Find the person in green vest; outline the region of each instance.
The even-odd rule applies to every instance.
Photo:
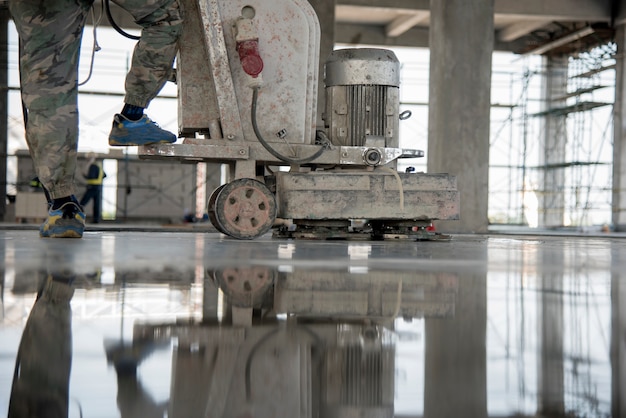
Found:
[[[87,184],[85,192],[79,203],[84,208],[87,203],[91,200],[93,200],[93,223],[99,223],[101,218],[101,205],[102,199],[103,181],[106,176],[106,174],[103,169],[101,161],[96,160],[95,155],[90,154],[87,173],[84,174]]]

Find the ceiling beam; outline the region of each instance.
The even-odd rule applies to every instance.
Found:
[[[498,40],[505,42],[513,41],[527,35],[533,31],[542,27],[550,23],[550,20],[535,20],[531,21],[527,21],[517,22],[509,25],[499,30],[497,36]]]
[[[613,0],[495,0],[494,9],[496,14],[506,15],[523,20],[531,20],[540,19],[552,21],[592,21],[611,22],[611,4]],[[378,0],[336,0],[336,6],[375,7],[382,7],[396,9],[406,9],[418,11],[430,11],[430,5],[428,0],[386,0],[382,2]]]
[[[396,37],[401,35],[419,23],[425,20],[429,17],[429,12],[423,11],[418,11],[411,14],[405,14],[401,15],[385,26],[386,36],[392,37]]]
[[[429,48],[429,28],[425,27],[413,27],[401,35],[396,37],[391,37],[387,36],[384,27],[364,24],[347,23],[343,23],[335,26],[335,43],[357,46],[362,45],[388,47],[404,47]],[[497,40],[494,45],[494,50],[499,51],[512,52],[522,50],[525,44],[519,39],[511,42],[504,42]]]
[[[377,0],[336,0],[336,5],[340,5],[364,7],[381,7],[397,9],[417,10],[428,11],[430,10],[430,0],[387,0],[383,1]]]
[[[335,44],[362,45],[401,46],[428,48],[429,28],[413,27],[397,37],[390,37],[386,35],[385,28],[381,26],[347,23],[343,23],[335,26]]]
[[[526,0],[522,1],[518,0],[495,0],[494,8],[495,14],[509,15],[521,18],[531,18],[527,20],[535,20],[532,18],[541,18],[545,20],[560,21],[596,21],[609,22],[611,19],[611,6],[612,0]]]
[[[534,49],[527,52],[526,54],[533,54],[540,55],[562,46],[576,41],[585,37],[591,34],[595,31],[591,26],[587,26],[570,34],[554,40],[550,42],[544,44]]]

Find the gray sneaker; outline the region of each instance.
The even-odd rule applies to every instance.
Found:
[[[160,127],[153,121],[144,114],[141,119],[134,121],[130,120],[120,114],[115,114],[112,129],[109,136],[109,145],[114,146],[131,146],[146,145],[160,143],[173,143],[177,140],[176,135]]]

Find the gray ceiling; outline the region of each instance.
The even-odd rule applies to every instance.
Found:
[[[605,43],[613,38],[613,26],[621,21],[622,1],[608,0],[495,0],[494,24],[495,28],[495,49],[520,53],[534,52],[547,53],[568,53]],[[335,41],[339,43],[359,43],[377,45],[412,46],[428,47],[428,28],[430,19],[429,0],[338,0],[336,4],[336,22],[342,24],[336,25]],[[468,0],[468,7],[476,7]]]
[[[626,0],[495,0],[494,26],[495,50],[518,53],[573,53],[606,43],[613,38],[614,27],[626,20]],[[327,0],[335,3],[335,43],[398,46],[428,47],[428,28],[430,20],[430,1],[447,1],[443,0]],[[130,16],[112,5],[113,16],[120,26],[127,28],[134,26]],[[467,0],[467,7],[476,7],[472,0]],[[0,0],[0,8],[7,1]]]

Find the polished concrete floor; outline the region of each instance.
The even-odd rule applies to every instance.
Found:
[[[90,417],[312,417],[334,418],[538,416],[626,417],[626,237],[615,235],[533,234],[454,235],[450,241],[428,242],[390,241],[322,241],[274,239],[269,235],[253,241],[238,241],[207,231],[89,229],[82,240],[40,240],[35,229],[0,228],[0,416],[44,416],[35,411],[56,412],[49,416]]]

